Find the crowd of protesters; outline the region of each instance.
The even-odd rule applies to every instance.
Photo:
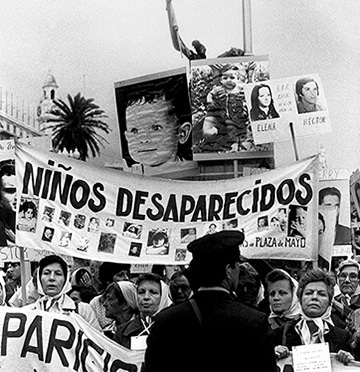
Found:
[[[248,260],[241,256],[239,248],[245,236],[239,231],[223,231],[191,241],[187,247],[194,257],[187,267],[176,266],[169,275],[164,266],[154,265],[152,272],[137,274],[130,273],[130,265],[92,262],[87,266],[70,268],[62,257],[55,255],[46,256],[39,263],[26,287],[26,302],[22,299],[20,263],[9,264],[0,279],[1,306],[25,307],[35,310],[62,313],[76,312],[92,326],[117,343],[130,350],[145,350],[145,371],[166,371],[181,348],[187,358],[178,358],[171,371],[234,370],[242,358],[252,359],[253,371],[276,371],[276,360],[287,357],[294,346],[324,342],[328,342],[330,352],[335,353],[338,360],[346,364],[354,360],[360,360],[360,286],[359,279],[360,265],[356,259],[344,259],[334,272],[318,268],[303,269],[296,275],[290,270],[274,267],[259,260]]]

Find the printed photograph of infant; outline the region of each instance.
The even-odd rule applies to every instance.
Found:
[[[23,231],[35,233],[36,231],[37,218],[38,214],[38,209],[39,201],[36,199],[32,199],[21,197],[18,217],[18,221],[16,226],[18,231]]]
[[[85,226],[86,220],[86,216],[81,214],[76,214],[74,220],[74,227],[78,229],[83,229]]]
[[[71,233],[67,231],[62,231],[61,233],[61,237],[59,242],[59,246],[62,247],[68,247],[70,243],[72,237],[72,233]]]
[[[142,246],[142,244],[137,242],[131,242],[129,251],[128,255],[131,256],[136,257],[140,257]]]
[[[60,215],[58,222],[58,223],[63,226],[69,226],[71,217],[71,213],[66,211],[61,210]]]
[[[44,227],[43,234],[41,239],[46,242],[51,242],[53,238],[54,234],[54,228],[48,227]]]
[[[48,206],[45,206],[44,209],[42,219],[42,221],[48,222],[52,222],[52,221],[54,217],[55,212],[55,208],[52,208]]]
[[[122,234],[125,237],[136,239],[140,239],[142,230],[142,225],[135,224],[133,223],[125,222]]]
[[[169,239],[167,230],[154,229],[149,232],[148,241],[146,250],[146,254],[149,255],[167,255],[169,252]]]
[[[117,236],[115,233],[104,233],[102,232],[100,236],[99,244],[98,248],[98,252],[109,253],[114,253],[114,249]]]

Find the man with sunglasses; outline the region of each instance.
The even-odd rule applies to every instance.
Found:
[[[13,245],[15,242],[15,229],[16,207],[16,181],[14,160],[11,159],[0,162],[0,246],[4,246]]]
[[[333,308],[336,315],[343,323],[343,328],[345,328],[349,321],[350,317],[354,310],[360,309],[360,295],[359,276],[360,266],[357,261],[352,259],[348,259],[340,263],[338,272],[337,276],[338,284],[341,293],[334,297]]]

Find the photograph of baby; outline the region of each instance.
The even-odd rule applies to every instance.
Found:
[[[191,109],[186,74],[185,69],[177,69],[135,79],[126,80],[115,84],[115,91],[120,133],[122,156],[126,164],[125,170],[133,173],[146,174],[158,174],[195,167],[195,163],[192,163],[192,138]]]
[[[55,212],[55,208],[52,208],[48,206],[45,206],[44,209],[42,219],[42,221],[48,222],[52,222],[54,217]]]
[[[86,220],[86,216],[81,214],[76,214],[74,220],[74,227],[78,229],[83,229],[85,226]]]
[[[71,213],[63,210],[60,212],[60,216],[58,222],[58,223],[63,226],[69,226],[71,218]]]
[[[114,253],[114,249],[116,241],[117,235],[114,233],[104,233],[102,232],[100,236],[100,238],[98,248],[98,252],[109,253]]]
[[[51,242],[53,238],[54,234],[54,228],[48,227],[44,227],[43,233],[41,239],[42,240],[46,242]]]
[[[32,199],[21,197],[17,224],[16,226],[18,231],[25,231],[35,233],[36,231],[37,217],[38,215],[39,199],[30,198]]]
[[[59,244],[60,247],[68,247],[70,243],[72,237],[72,233],[71,233],[67,231],[63,231],[62,230],[60,239]]]
[[[166,228],[165,230],[161,229],[154,229],[149,232],[147,245],[145,253],[148,255],[167,255],[169,252],[169,238],[168,231]]]
[[[122,234],[125,237],[136,239],[140,239],[142,230],[142,225],[137,224],[133,223],[125,222]]]
[[[221,58],[192,62],[190,74],[190,93],[192,106],[193,138],[193,149],[195,161],[197,153],[227,152],[260,151],[270,149],[271,144],[255,145],[252,135],[249,118],[249,109],[246,104],[244,88],[246,84],[265,81],[269,79],[269,65],[266,57],[250,57]]]
[[[142,244],[137,242],[131,242],[129,252],[128,254],[129,256],[140,257],[142,246]]]
[[[184,249],[177,248],[175,251],[175,261],[185,261],[186,257],[186,253],[187,251],[188,250]]]

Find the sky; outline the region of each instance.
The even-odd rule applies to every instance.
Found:
[[[29,104],[37,105],[42,94],[42,85],[49,70],[53,73],[59,86],[59,95],[64,100],[67,94],[75,95],[79,91],[88,98],[94,98],[96,103],[106,112],[112,132],[106,137],[110,143],[101,152],[101,163],[121,162],[118,127],[116,117],[114,84],[119,81],[185,66],[189,63],[172,46],[164,0],[37,0],[5,0],[2,4],[0,30],[1,53],[0,58],[0,86]],[[359,158],[359,126],[358,122],[360,87],[359,63],[360,3],[356,0],[251,0],[252,48],[255,55],[269,55],[271,79],[314,73],[319,73],[325,91],[333,132],[329,134],[296,140],[300,158],[312,155],[317,152],[320,146],[324,146],[329,167],[354,170],[358,168]],[[207,48],[207,57],[212,58],[233,47],[243,48],[242,19],[242,0],[173,0],[181,37],[190,48],[193,39],[199,39]],[[294,149],[292,143],[284,141],[275,145],[275,166],[287,165],[294,161]]]

